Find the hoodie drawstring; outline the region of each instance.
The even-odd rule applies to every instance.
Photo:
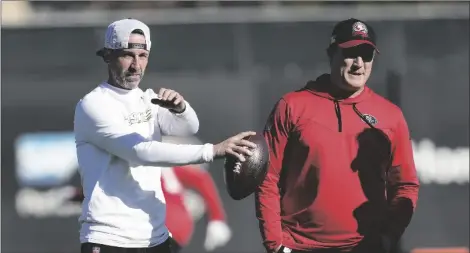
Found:
[[[378,129],[374,127],[361,112],[357,109],[356,104],[355,102],[353,105],[353,109],[358,116],[370,127],[373,129],[377,130]],[[387,167],[388,168],[391,168],[394,154],[395,152],[393,149],[390,154],[389,161],[389,163]],[[385,177],[389,176],[388,175],[388,169],[387,169],[385,173]]]
[[[370,127],[374,129],[375,129],[375,128],[363,114],[357,109],[356,104],[355,102],[353,105],[353,109],[358,116]]]
[[[338,101],[336,100],[334,100],[335,110],[338,121],[338,131],[341,132],[342,132],[342,119],[340,106]]]
[[[342,123],[341,108],[339,103],[338,100],[334,100],[335,111],[338,121],[338,131],[341,132],[342,132]],[[375,128],[363,114],[357,109],[356,104],[355,102],[352,106],[355,113],[370,127],[375,129]]]

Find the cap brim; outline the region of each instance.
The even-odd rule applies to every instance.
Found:
[[[352,41],[348,41],[337,45],[341,48],[349,48],[364,44],[366,44],[371,45],[379,54],[380,52],[376,45],[373,43],[367,40],[350,40]]]
[[[105,52],[105,48],[101,48],[103,49],[98,50],[96,53],[97,56],[104,57]]]

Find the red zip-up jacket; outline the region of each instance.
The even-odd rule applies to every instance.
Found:
[[[257,215],[264,244],[269,253],[281,245],[295,250],[308,250],[328,248],[336,248],[346,252],[363,248],[371,250],[379,246],[382,234],[398,240],[408,225],[415,208],[418,195],[419,184],[416,174],[410,137],[408,127],[401,110],[396,106],[366,87],[357,97],[340,100],[335,99],[327,92],[331,86],[329,75],[322,75],[315,81],[309,82],[304,89],[289,93],[282,97],[273,110],[267,122],[264,133],[269,146],[270,160],[267,176],[255,193]]]

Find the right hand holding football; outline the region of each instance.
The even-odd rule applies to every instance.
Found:
[[[214,145],[214,158],[224,157],[227,155],[231,155],[237,158],[241,162],[245,162],[245,156],[250,156],[254,154],[248,149],[252,148],[256,148],[256,144],[244,139],[245,138],[251,136],[256,135],[256,133],[252,131],[246,131],[248,132],[243,132],[231,137],[224,141],[218,144]]]

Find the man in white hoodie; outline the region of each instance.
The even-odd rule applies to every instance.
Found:
[[[161,185],[161,167],[169,167],[209,162],[227,155],[234,155],[241,161],[253,154],[249,149],[257,146],[243,138],[256,134],[250,131],[238,134],[218,144],[182,145],[161,142],[162,135],[192,135],[198,131],[199,123],[196,113],[180,94],[173,90],[162,88],[156,93],[150,89],[143,91],[139,85],[145,71],[151,47],[150,31],[147,25],[135,19],[124,19],[111,23],[107,29],[104,48],[96,52],[108,65],[109,79],[83,97],[76,106],[74,122],[74,129],[84,197],[82,213],[79,219],[81,226],[80,233],[81,253],[171,253],[171,247],[168,230],[165,225],[166,207]]]

